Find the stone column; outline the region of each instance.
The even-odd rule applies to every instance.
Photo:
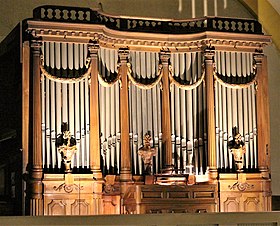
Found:
[[[260,171],[265,172],[269,171],[270,159],[270,129],[269,106],[268,83],[267,63],[267,59],[262,52],[256,52],[254,55],[254,60],[256,65],[257,81],[256,101],[257,105],[257,119],[258,141],[258,167]]]
[[[163,68],[162,69],[162,74],[163,72],[162,79],[162,141],[163,145],[164,161],[163,168],[166,170],[171,167],[172,163],[172,156],[171,135],[171,127],[170,106],[170,92],[169,71],[169,67],[170,53],[169,51],[161,50],[160,55],[160,60]]]
[[[102,175],[100,167],[100,140],[99,117],[99,99],[98,92],[99,88],[98,77],[98,52],[99,46],[97,42],[93,42],[89,43],[88,47],[90,55],[91,61],[91,67],[90,90],[90,99],[89,97],[90,103],[90,167],[94,178],[98,179],[102,178]]]
[[[129,115],[128,84],[128,79],[127,75],[128,69],[127,65],[128,61],[129,51],[127,48],[120,48],[118,52],[119,56],[120,64],[119,71],[121,78],[120,102],[120,106],[121,112],[120,110],[121,130],[121,158],[120,181],[123,182],[127,182],[132,181],[131,166],[131,154],[129,142]]]
[[[32,126],[33,124],[32,133],[33,148],[32,151],[31,163],[30,186],[30,215],[34,216],[43,215],[43,187],[42,180],[43,176],[42,157],[42,138],[41,125],[42,121],[41,116],[41,82],[40,61],[41,41],[37,40],[31,40],[32,59],[32,63],[33,69],[32,67],[33,87],[33,110],[32,114],[33,118]]]
[[[214,100],[215,96],[214,95],[214,78],[213,74],[214,70],[214,55],[215,53],[213,49],[207,48],[206,48],[204,52],[205,77],[206,89],[206,99],[207,127],[208,153],[208,163],[209,169],[210,179],[215,180],[217,177],[216,150],[215,125],[215,112],[214,107],[215,105]]]

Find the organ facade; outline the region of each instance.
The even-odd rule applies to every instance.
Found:
[[[44,6],[34,9],[33,18],[24,21],[22,27],[22,161],[25,178],[23,185],[23,200],[25,212],[34,215],[80,215],[208,212],[257,211],[271,211],[269,121],[268,104],[267,61],[262,49],[270,42],[270,37],[263,34],[261,26],[257,21],[244,19],[211,17],[181,20],[165,20],[154,18],[128,18],[109,15],[101,11],[84,8]],[[232,149],[231,144],[236,141],[238,136],[241,142]],[[57,140],[60,135],[65,142]]]

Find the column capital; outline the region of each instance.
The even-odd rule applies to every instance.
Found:
[[[120,60],[121,63],[128,63],[129,49],[128,47],[123,47],[125,48],[119,48],[118,53]]]
[[[255,50],[255,53],[253,54],[253,58],[256,65],[258,67],[262,66],[262,62],[264,57],[263,51],[261,50]]]
[[[96,40],[90,40],[89,45],[88,43],[88,48],[90,55],[91,59],[92,58],[96,56],[97,58],[97,54],[100,47],[98,41]]]
[[[204,51],[203,55],[204,53],[205,62],[207,63],[211,63],[210,61],[214,62],[214,57],[215,53],[214,49],[215,51],[214,47],[206,47],[204,50]]]
[[[162,64],[168,64],[170,59],[171,53],[170,54],[170,50],[167,49],[164,49],[160,50],[160,59]]]
[[[41,38],[34,38],[30,40],[30,44],[31,42],[30,46],[32,50],[33,55],[40,55],[41,50],[42,42]]]

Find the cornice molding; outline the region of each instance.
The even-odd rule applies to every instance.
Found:
[[[271,42],[271,37],[266,35],[234,33],[209,31],[191,34],[166,34],[154,33],[134,32],[120,31],[109,29],[103,25],[95,24],[86,24],[70,23],[52,22],[28,20],[26,31],[36,37],[40,37],[45,41],[73,42],[82,43],[87,43],[92,39],[98,40],[101,47],[114,48],[116,49],[126,47],[128,46],[130,50],[158,51],[163,48],[169,48],[171,52],[189,51],[193,51],[201,49],[201,47],[211,45],[217,48],[227,48],[238,51],[246,49],[249,51],[253,51],[257,48],[262,48]]]

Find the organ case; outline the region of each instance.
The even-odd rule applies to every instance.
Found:
[[[65,7],[43,6],[34,10],[34,18],[25,21],[26,38],[23,44],[24,57],[23,76],[32,80],[25,88],[33,91],[25,101],[30,107],[24,110],[24,116],[32,122],[32,128],[23,122],[26,128],[23,138],[24,152],[23,164],[28,167],[29,177],[27,187],[31,215],[106,214],[168,212],[266,211],[270,211],[270,198],[269,129],[266,60],[262,52],[264,46],[270,42],[270,37],[262,34],[260,24],[254,20],[210,18],[163,22],[159,19],[119,18],[89,9]],[[56,141],[62,123],[68,123],[70,133],[75,137],[77,150],[71,161],[72,173],[64,173],[61,155],[57,152]],[[245,148],[243,172],[237,172],[228,144],[234,138],[231,130],[238,127]],[[139,153],[146,135],[150,136],[150,146],[154,151],[154,157],[145,154],[151,168],[148,174],[145,170],[145,165]],[[253,208],[236,208],[237,203],[242,206],[254,204]],[[245,190],[236,188],[246,186]]]

